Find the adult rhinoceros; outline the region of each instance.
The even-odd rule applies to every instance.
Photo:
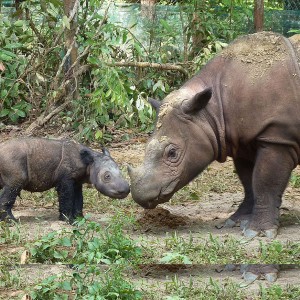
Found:
[[[214,160],[224,162],[228,156],[232,157],[239,177],[244,188],[245,196],[237,211],[227,220],[227,225],[234,225],[240,222],[244,223],[244,235],[251,238],[261,233],[272,239],[276,236],[279,223],[279,209],[284,191],[288,183],[292,170],[299,164],[300,152],[300,76],[298,61],[297,42],[271,32],[262,32],[241,37],[234,41],[202,69],[200,73],[189,80],[180,88],[169,94],[162,102],[152,101],[159,110],[155,131],[147,145],[143,164],[135,169],[129,167],[132,195],[134,200],[143,207],[149,209],[169,200],[173,194],[197,176]]]

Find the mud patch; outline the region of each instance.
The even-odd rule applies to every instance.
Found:
[[[144,230],[149,231],[153,228],[158,227],[166,227],[174,229],[175,228],[189,224],[189,221],[186,216],[184,217],[174,214],[173,214],[168,210],[164,208],[160,207],[150,210],[144,210],[141,215],[137,220],[137,222]]]
[[[284,39],[281,35],[267,32],[254,33],[256,34],[247,35],[237,39],[226,48],[224,50],[221,54],[222,57],[236,60],[242,63],[252,79],[257,79],[261,78],[278,62],[283,62],[289,59],[290,55],[290,51]]]

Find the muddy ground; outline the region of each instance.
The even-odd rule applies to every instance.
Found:
[[[107,223],[117,210],[133,213],[139,225],[127,229],[127,233],[140,244],[147,244],[156,243],[158,252],[164,249],[159,249],[160,241],[175,233],[186,240],[192,235],[195,241],[209,239],[210,234],[217,237],[221,240],[230,237],[238,239],[243,239],[240,228],[222,228],[222,224],[236,209],[243,196],[242,189],[232,167],[232,162],[229,158],[224,164],[214,163],[195,180],[183,190],[178,192],[169,203],[160,205],[157,209],[146,211],[133,202],[130,196],[115,205],[116,201],[111,201],[100,195],[98,199],[90,199],[86,202],[101,201],[95,206],[85,203],[85,214],[89,214],[92,220]],[[229,279],[244,284],[239,270],[231,271],[223,270],[224,266],[210,265],[193,265],[183,266],[161,265],[158,261],[148,265],[142,266],[140,272],[130,275],[140,288],[157,292],[158,299],[162,299],[166,295],[163,289],[164,283],[176,274],[180,280],[188,282],[191,276],[198,282],[206,282],[211,278],[218,280],[225,281]],[[48,202],[43,193],[36,195],[27,193],[22,199],[18,199],[14,209],[15,216],[20,219],[22,233],[28,241],[32,240],[46,233],[70,226],[58,220],[58,214],[57,203],[52,201]],[[300,242],[300,189],[289,186],[286,191],[281,209],[281,225],[279,233],[276,239],[284,243],[293,242]],[[114,142],[109,146],[111,154],[122,167],[125,175],[125,164],[129,163],[134,166],[138,165],[143,159],[146,136],[141,136],[125,142]],[[66,266],[53,265],[49,266],[41,265],[25,265],[22,269],[24,273],[23,280],[29,284],[52,274],[59,273],[67,270]],[[300,286],[300,269],[286,269],[281,272],[277,281],[278,285],[291,285]],[[260,240],[267,243],[271,241],[264,237],[258,237],[247,242],[247,248],[249,252],[258,251]],[[258,292],[260,285],[270,286],[271,284],[265,281],[257,281],[243,288],[248,289],[250,295],[253,291]],[[0,245],[0,255],[10,252],[20,253],[22,249],[9,245]],[[12,290],[0,290],[0,299],[20,295],[21,292]],[[1,140],[12,137],[6,133]],[[106,203],[106,207],[101,207],[101,202]],[[36,202],[36,197],[40,198],[40,202]],[[300,264],[297,260],[292,263]],[[34,202],[30,197],[35,197]],[[229,258],[227,263],[231,263]]]

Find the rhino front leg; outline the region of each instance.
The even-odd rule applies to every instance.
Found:
[[[272,144],[264,144],[258,151],[254,169],[252,183],[255,202],[251,218],[244,230],[244,235],[251,238],[260,234],[262,234],[270,238],[276,237],[279,224],[279,210],[281,203],[283,193],[288,183],[291,172],[295,166],[295,162],[293,158],[295,154],[292,148],[284,146]]]
[[[236,171],[243,186],[244,190],[244,194],[245,196],[243,202],[239,206],[236,212],[226,221],[225,226],[228,227],[232,227],[240,225],[243,229],[249,221],[253,209],[254,203],[254,198],[252,186],[252,178],[254,166],[254,163],[244,159],[236,158],[234,161]]]
[[[73,212],[73,217],[74,219],[78,217],[83,217],[83,199],[82,188],[82,184],[76,183],[74,186],[74,190],[75,196],[74,194]]]
[[[258,265],[245,265],[241,266],[242,277],[247,281],[250,282],[256,281],[254,280],[258,279],[264,279],[268,281],[269,282],[275,282],[277,279],[279,271],[279,265],[275,264],[263,265],[256,264]]]
[[[74,222],[73,221],[73,207],[75,199],[75,185],[74,180],[66,178],[65,178],[60,181],[60,182],[56,188],[58,194],[59,204],[59,220],[67,221],[70,223]]]
[[[15,217],[13,216],[12,211],[13,206],[18,195],[20,194],[21,188],[17,188],[6,186],[2,189],[2,193],[0,197],[0,221],[5,219],[9,219],[15,221],[17,221]]]

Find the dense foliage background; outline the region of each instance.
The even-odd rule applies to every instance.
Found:
[[[2,7],[2,15],[0,22],[0,128],[10,124],[21,124],[28,128],[26,133],[30,133],[54,117],[59,120],[58,124],[67,130],[72,130],[82,139],[109,140],[111,128],[137,127],[141,130],[151,130],[153,113],[146,101],[148,96],[161,99],[173,89],[178,87],[230,41],[240,34],[253,32],[253,1],[230,0],[198,1],[158,1],[152,10],[145,10],[140,4],[111,2],[98,0],[85,0],[75,1],[74,18],[71,11],[67,12],[65,6],[68,1],[51,0],[47,1],[26,0],[21,3],[17,11],[13,10],[9,12]],[[286,1],[266,1],[266,12],[282,11],[286,6]],[[76,58],[72,60],[71,48],[76,46]],[[277,26],[283,26],[283,19],[276,17]],[[269,30],[274,24],[267,21],[266,26]],[[70,33],[74,39],[66,42]]]

